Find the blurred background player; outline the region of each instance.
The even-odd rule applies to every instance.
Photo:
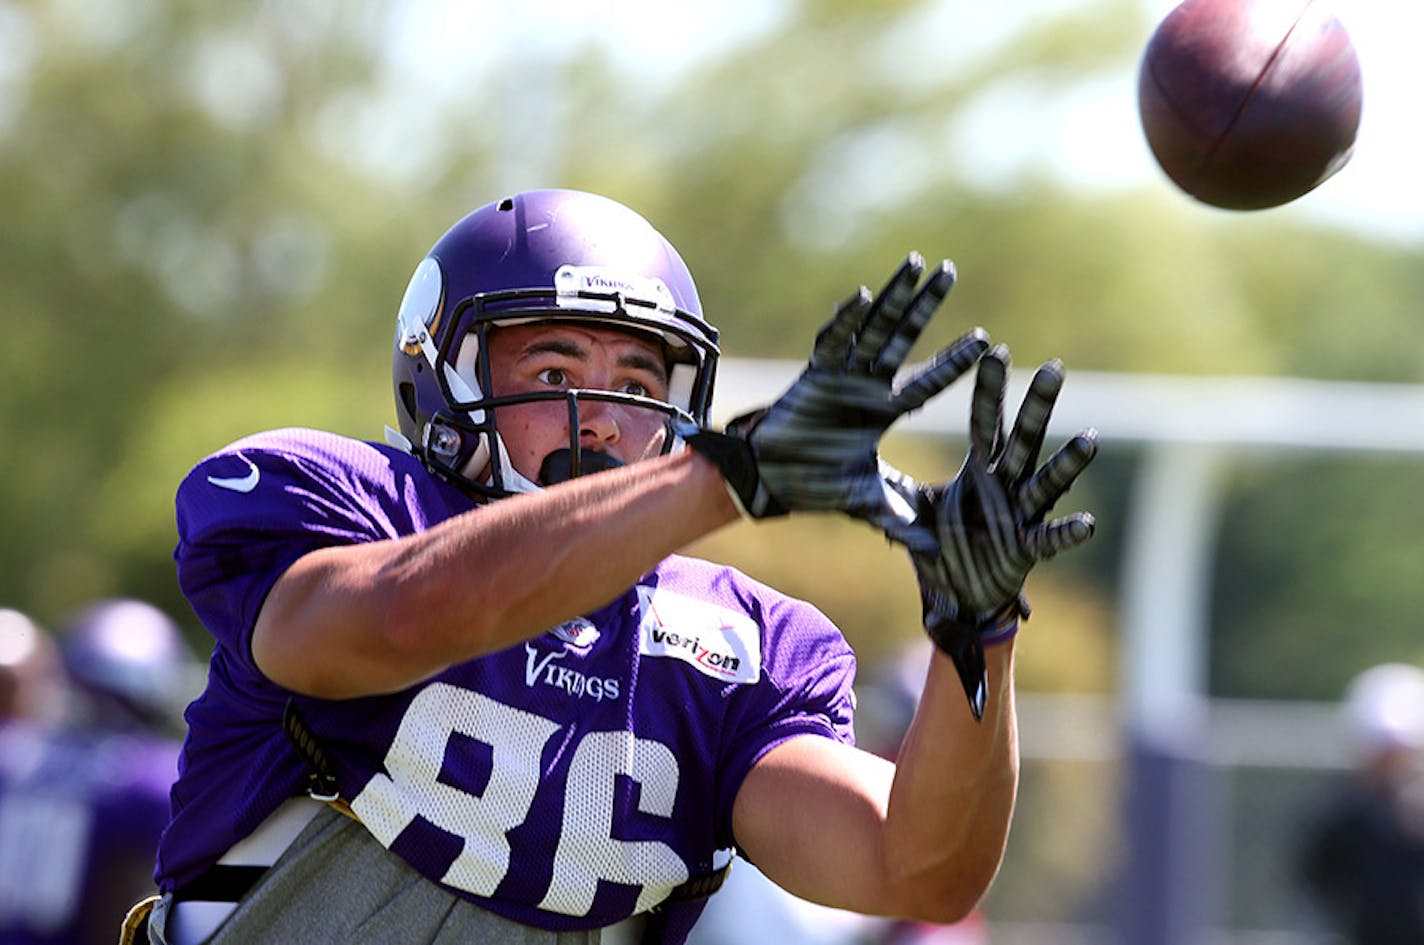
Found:
[[[19,724],[32,725],[57,722],[65,710],[64,680],[57,648],[48,632],[21,611],[0,607],[0,726],[6,731]]]
[[[1424,941],[1424,782],[1420,776],[1420,752],[1424,747],[1424,670],[1410,665],[1391,663],[1372,667],[1355,678],[1347,689],[1342,707],[1349,748],[1354,754],[1354,768],[1347,782],[1322,810],[1308,832],[1301,865],[1304,883],[1329,925],[1353,945],[1422,945]]]
[[[67,694],[58,649],[48,631],[20,611],[0,607],[0,942],[5,945],[49,941],[50,930],[62,934],[66,917],[75,911],[75,904],[66,901],[72,894],[71,884],[50,883],[50,875],[60,871],[48,851],[62,848],[64,837],[56,836],[51,844],[50,824],[43,797],[25,791],[30,775],[38,769],[52,735],[61,723],[66,707]],[[61,833],[64,826],[62,815],[54,826]]]
[[[36,640],[31,658],[10,661],[8,676],[25,677],[19,685],[0,684],[0,690],[26,691],[24,715],[8,721],[0,735],[0,945],[112,945],[117,924],[133,901],[153,890],[152,870],[158,839],[169,815],[169,791],[177,775],[178,743],[171,734],[181,724],[180,707],[191,687],[194,662],[177,626],[163,611],[137,600],[110,600],[91,605],[64,622],[55,638],[15,611],[0,611],[0,665],[28,639]]]
[[[202,689],[201,667],[176,624],[165,612],[147,602],[130,599],[111,599],[92,604],[75,614],[61,627],[59,635],[66,673],[77,694],[75,711],[84,723],[103,730],[181,734],[184,729],[182,715],[186,703]]]

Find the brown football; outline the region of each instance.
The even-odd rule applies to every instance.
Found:
[[[1181,190],[1207,204],[1231,210],[1254,210],[1278,206],[1308,193],[1344,166],[1352,152],[1362,111],[1362,75],[1356,51],[1343,24],[1317,0],[1185,0],[1164,18],[1148,42],[1139,67],[1138,96],[1140,117],[1148,145],[1161,168]]]

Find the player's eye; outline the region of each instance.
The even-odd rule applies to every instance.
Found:
[[[651,396],[649,388],[641,382],[634,380],[626,381],[620,388],[620,392],[636,396],[646,397]]]
[[[550,386],[559,387],[563,387],[568,385],[569,379],[567,374],[562,368],[552,367],[541,370],[536,376],[539,381]]]

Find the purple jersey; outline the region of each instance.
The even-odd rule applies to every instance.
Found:
[[[527,642],[459,665],[401,693],[341,701],[296,698],[296,706],[334,760],[341,791],[372,836],[427,877],[501,915],[548,930],[600,928],[653,906],[688,877],[713,870],[715,852],[732,848],[731,807],[744,775],[767,750],[792,736],[810,733],[850,742],[854,656],[839,632],[819,611],[728,568],[673,555],[606,607],[564,623]],[[261,676],[249,652],[252,628],[265,595],[287,567],[314,548],[409,535],[477,507],[471,497],[430,475],[414,457],[395,449],[307,430],[284,430],[244,439],[198,464],[179,488],[177,565],[182,590],[217,641],[207,690],[187,711],[190,730],[174,795],[175,818],[161,846],[158,875],[165,891],[189,882],[306,783],[306,769],[282,732],[280,720],[290,693]]]
[[[114,942],[118,922],[132,903],[152,891],[153,856],[169,814],[169,790],[177,775],[178,744],[152,736],[106,733],[68,728],[50,728],[19,722],[0,727],[0,945],[90,945]]]

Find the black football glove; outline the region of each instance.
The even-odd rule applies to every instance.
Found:
[[[877,296],[864,287],[844,302],[818,334],[809,363],[798,378],[772,405],[734,419],[723,434],[687,425],[676,430],[689,446],[716,462],[744,514],[757,519],[801,511],[839,510],[877,525],[890,534],[909,526],[915,514],[883,481],[877,465],[880,436],[902,415],[918,408],[967,371],[989,345],[985,331],[975,328],[937,353],[930,361],[897,381],[896,376],[916,340],[955,283],[953,263],[944,261],[919,285],[925,262],[912,252]]]
[[[1021,589],[1035,563],[1089,540],[1096,526],[1092,515],[1082,512],[1045,522],[1046,515],[1096,455],[1096,431],[1079,432],[1038,468],[1048,421],[1065,377],[1061,363],[1053,360],[1041,366],[1033,377],[1011,433],[1005,438],[1002,425],[1003,403],[1008,366],[1008,349],[997,345],[980,359],[971,408],[969,453],[958,475],[948,483],[926,487],[882,463],[884,482],[918,510],[912,542],[887,532],[908,547],[921,592],[924,628],[938,647],[952,658],[976,719],[981,718],[988,693],[983,645],[1008,639],[1030,611]],[[931,537],[939,552],[925,552]]]

